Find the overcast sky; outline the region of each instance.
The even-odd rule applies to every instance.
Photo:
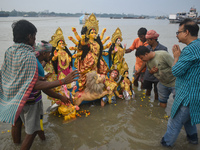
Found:
[[[49,12],[64,13],[86,13],[84,12],[93,13],[119,13],[119,14],[123,13],[127,14],[144,15],[167,15],[179,12],[188,12],[191,7],[195,7],[200,15],[200,0],[0,0],[0,6],[1,10],[6,11],[11,11],[14,9],[18,11],[31,11],[40,12],[45,10],[49,10]]]

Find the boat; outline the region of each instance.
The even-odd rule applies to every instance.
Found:
[[[146,19],[146,17],[144,16],[141,16],[137,17],[123,17],[123,19]]]
[[[79,20],[80,25],[81,24],[85,24],[85,21],[89,18],[89,14],[87,13],[86,13],[80,17]]]
[[[155,19],[166,19],[168,17],[164,16],[159,16],[155,17]]]
[[[23,15],[23,17],[30,17],[28,16],[30,15],[27,14]]]
[[[121,19],[121,17],[110,17],[110,19]]]
[[[0,11],[0,17],[8,17],[9,15],[9,14],[3,11]]]
[[[181,12],[174,14],[170,14],[169,17],[169,22],[172,23],[179,23],[184,20],[184,19],[189,18],[193,20],[199,24],[200,24],[200,16],[198,16],[198,11],[197,13],[196,8],[192,7],[191,7],[189,12],[188,13],[186,12]]]

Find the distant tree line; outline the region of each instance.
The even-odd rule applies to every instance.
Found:
[[[1,11],[1,13],[6,13],[10,15],[8,16],[15,17],[21,16],[34,17],[79,17],[83,15],[83,13],[63,13],[47,12],[39,12],[29,11],[31,12],[16,11],[15,9],[10,12],[8,11]],[[108,18],[108,17],[112,18],[116,18],[131,17],[140,17],[149,18],[149,16],[144,15],[140,16],[131,14],[112,14],[102,13],[100,14],[94,13],[96,17],[103,17]]]

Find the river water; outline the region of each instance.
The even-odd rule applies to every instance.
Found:
[[[44,127],[46,138],[45,142],[40,141],[40,140],[37,136],[30,150],[40,150],[44,149],[55,150],[108,150],[162,150],[169,149],[161,146],[160,141],[167,128],[167,121],[173,101],[172,96],[171,95],[166,109],[159,107],[158,101],[154,101],[154,96],[145,97],[145,91],[135,87],[134,88],[136,95],[135,99],[127,101],[118,99],[116,105],[107,105],[102,108],[98,102],[81,106],[81,110],[89,110],[91,114],[87,117],[83,116],[68,123],[63,123],[63,119],[64,118],[45,113],[44,118]],[[98,18],[99,22],[99,32],[101,32],[105,27],[107,30],[104,37],[112,35],[117,27],[121,28],[123,40],[122,44],[126,43],[128,48],[137,36],[137,31],[140,27],[144,27],[148,30],[155,29],[160,35],[159,42],[167,47],[170,54],[172,55],[171,49],[174,44],[179,44],[182,49],[185,45],[178,43],[175,33],[178,29],[178,24],[169,24],[169,20],[141,19],[120,19]],[[21,19],[26,19],[32,22],[37,27],[38,31],[36,37],[36,42],[43,40],[49,41],[51,37],[55,32],[58,27],[61,27],[68,47],[74,46],[72,42],[68,40],[68,36],[74,36],[71,27],[75,27],[79,34],[82,27],[79,23],[79,18],[65,18],[59,17],[53,18],[35,18],[9,17],[7,18],[0,18],[0,46],[0,66],[2,65],[5,52],[7,48],[13,44],[11,24],[15,21]],[[13,144],[11,134],[11,124],[0,123],[0,150],[16,150],[20,149],[20,145]],[[184,129],[182,129],[174,146],[171,150],[200,150],[200,145],[192,145],[187,142]],[[133,67],[135,62],[135,52],[124,55],[129,67],[129,77],[132,78]],[[44,112],[51,103],[43,93]],[[200,133],[200,127],[198,124],[198,133]],[[22,140],[24,137],[24,129],[23,129]]]

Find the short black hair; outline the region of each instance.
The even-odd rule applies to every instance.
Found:
[[[28,42],[28,35],[33,35],[37,33],[37,28],[30,22],[26,20],[21,20],[17,21],[12,24],[13,34],[13,41],[16,43],[24,43]]]
[[[150,53],[150,51],[147,47],[143,46],[141,46],[137,48],[135,54],[136,57],[139,57],[141,55],[145,55],[146,53]]]
[[[146,35],[147,31],[147,29],[143,27],[142,27],[138,30],[138,34],[137,32],[138,36],[141,35]]]
[[[180,22],[179,26],[185,25],[184,26],[184,30],[188,30],[190,32],[191,36],[196,36],[197,37],[198,36],[199,28],[198,24],[196,22],[189,18],[186,19],[185,19],[181,22]]]

